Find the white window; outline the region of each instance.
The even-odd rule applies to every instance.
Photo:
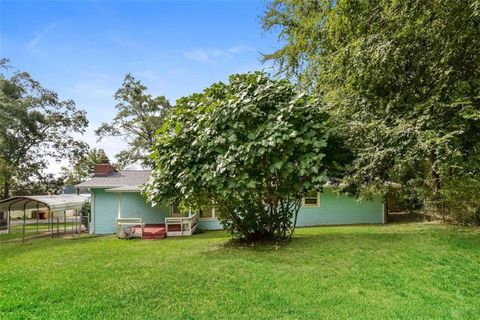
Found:
[[[320,207],[320,192],[319,192],[316,190],[309,190],[303,199],[302,204],[303,207]]]

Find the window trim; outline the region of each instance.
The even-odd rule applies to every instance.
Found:
[[[312,197],[303,197],[302,200],[302,207],[305,208],[319,208],[321,205],[320,192],[317,192],[317,198],[316,196],[317,202],[316,204],[309,204],[305,203],[305,198],[314,198]]]

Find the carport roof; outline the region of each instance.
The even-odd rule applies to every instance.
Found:
[[[18,196],[5,199],[0,201],[0,211],[16,210],[31,209],[37,209],[37,203],[39,208],[43,208],[48,207],[52,211],[59,211],[77,209],[81,209],[84,203],[88,201],[88,198],[84,196],[73,194],[62,194],[60,195],[50,195],[28,196]]]

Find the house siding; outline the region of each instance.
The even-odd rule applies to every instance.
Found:
[[[320,207],[302,207],[299,211],[297,222],[297,226],[335,225],[348,224],[370,224],[383,223],[383,203],[379,197],[369,201],[365,200],[359,201],[353,198],[336,194],[331,188],[325,188],[320,195]],[[114,233],[117,215],[118,203],[118,193],[111,192],[107,192],[103,189],[92,189],[93,197],[92,196],[93,205],[92,210],[94,214],[94,228],[93,232],[97,234],[103,234]],[[130,217],[134,218],[142,217],[145,223],[152,224],[164,224],[164,219],[170,215],[170,208],[166,206],[151,207],[139,193],[128,193],[126,192],[122,194],[122,217],[126,218]],[[222,225],[216,220],[198,220],[198,227],[204,230],[213,230],[222,229]]]
[[[95,232],[95,195],[92,189],[91,196],[91,208],[89,226],[89,232],[90,234],[94,234]]]
[[[223,229],[223,227],[218,220],[199,220],[198,223],[198,227],[203,230],[216,230]]]
[[[117,215],[118,213],[118,193],[112,192],[106,192],[105,189],[92,189],[93,197],[92,196],[93,202],[94,221],[93,232],[96,234],[106,234],[115,233]],[[122,213],[122,218],[143,218],[145,223],[154,224],[160,224],[164,223],[164,218],[169,215],[169,208],[165,206],[152,207],[147,203],[140,193],[122,193],[121,199]]]
[[[118,199],[117,194],[105,192],[105,189],[92,189],[92,191],[94,202],[94,234],[106,234],[115,232],[115,227],[117,215]]]
[[[151,224],[161,224],[166,223],[164,219],[170,215],[170,210],[169,206],[158,206],[152,207],[140,193],[122,193],[122,218],[136,218],[140,217],[144,219],[144,223]]]
[[[354,198],[337,194],[330,188],[325,188],[320,195],[320,207],[302,207],[299,211],[297,222],[297,226],[333,225],[342,224],[370,224],[383,223],[383,204],[380,196],[371,201],[365,200],[359,201]]]

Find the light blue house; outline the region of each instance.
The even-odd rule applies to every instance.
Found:
[[[177,208],[166,205],[152,207],[141,194],[141,187],[148,179],[151,171],[115,171],[111,165],[98,165],[95,171],[95,177],[76,186],[80,189],[89,189],[91,193],[91,208],[90,233],[97,234],[111,234],[117,232],[122,225],[130,225],[143,226],[144,237],[159,237],[181,235],[189,235],[199,228],[206,230],[223,229],[216,217],[215,208],[205,209],[198,213],[181,213]],[[353,198],[337,195],[331,188],[325,187],[323,192],[309,195],[303,200],[303,204],[298,215],[297,226],[335,225],[344,224],[370,224],[385,223],[383,204],[380,198],[370,201],[359,201]]]

